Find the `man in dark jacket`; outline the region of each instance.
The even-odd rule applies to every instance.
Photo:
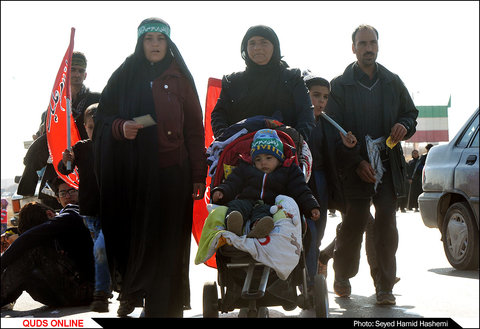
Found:
[[[349,278],[354,277],[358,271],[362,236],[370,216],[370,207],[372,202],[375,207],[374,244],[377,254],[378,271],[376,281],[377,304],[395,304],[395,298],[392,293],[396,275],[396,264],[395,255],[398,245],[398,234],[395,215],[397,204],[397,197],[406,195],[404,182],[406,166],[400,141],[410,138],[415,132],[418,111],[401,79],[376,62],[378,50],[378,31],[370,25],[361,25],[352,34],[352,50],[358,60],[349,65],[342,75],[333,79],[331,83],[332,89],[326,112],[346,130],[351,131],[359,140],[360,152],[344,159],[342,164],[343,170],[342,181],[346,205],[346,211],[337,239],[333,265],[335,272],[334,291],[340,296],[349,296],[351,292]],[[384,141],[377,149],[381,163],[377,162],[376,168],[385,173],[381,178],[374,178],[377,173],[370,161],[367,149],[366,136],[374,140],[390,137],[394,147],[386,147]]]
[[[33,196],[39,179],[36,172],[45,167],[40,185],[39,194],[38,198],[45,204],[55,209],[61,209],[60,205],[56,202],[55,197],[44,192],[44,188],[47,182],[51,182],[57,176],[54,166],[48,161],[49,157],[47,138],[45,130],[45,122],[47,118],[47,110],[42,114],[40,127],[38,131],[33,137],[35,141],[30,146],[25,156],[24,161],[25,167],[17,190],[17,194],[25,196]],[[79,132],[81,141],[88,138],[84,125],[84,113],[87,107],[99,101],[100,97],[100,93],[96,92],[91,92],[84,84],[87,74],[86,70],[87,62],[85,55],[81,52],[75,51],[72,55],[71,77],[70,79],[72,98],[72,114]]]
[[[20,235],[1,256],[1,306],[13,302],[26,290],[33,299],[48,306],[67,306],[88,305],[92,299],[94,284],[94,271],[93,244],[88,230],[83,223],[83,219],[79,214],[77,205],[69,204],[56,216],[51,208],[36,202],[24,205],[19,215],[19,222],[30,223]],[[42,222],[41,224],[31,227],[34,222]]]

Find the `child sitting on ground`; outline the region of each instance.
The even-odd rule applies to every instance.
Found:
[[[300,167],[294,163],[289,166],[284,166],[283,144],[275,130],[267,129],[261,129],[254,136],[250,152],[253,165],[243,161],[236,167],[223,183],[212,190],[212,203],[226,204],[228,208],[225,220],[226,229],[240,236],[247,230],[247,238],[264,238],[273,230],[274,222],[270,212],[270,207],[275,204],[275,197],[281,194],[292,197],[297,203],[302,213],[316,221],[320,216],[319,205],[308,186]],[[250,226],[244,229],[245,220],[250,219]]]

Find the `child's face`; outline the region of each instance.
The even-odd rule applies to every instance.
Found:
[[[312,104],[314,107],[314,114],[316,118],[318,117],[325,108],[326,107],[329,96],[329,89],[325,86],[315,85],[310,88],[310,96]]]
[[[263,172],[268,174],[272,172],[281,164],[279,160],[274,156],[269,154],[258,154],[254,159],[254,164],[257,169]]]
[[[92,139],[94,127],[94,121],[92,117],[88,117],[84,123],[84,126],[87,133],[89,139]]]

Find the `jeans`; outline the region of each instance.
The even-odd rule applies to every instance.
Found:
[[[100,219],[98,217],[88,216],[83,216],[85,225],[89,230],[92,236],[94,242],[94,246],[95,272],[95,291],[97,292],[102,291],[108,293],[110,292],[110,275],[107,258],[103,233],[101,227]]]
[[[319,248],[325,231],[327,216],[327,204],[328,202],[327,185],[324,171],[316,170],[312,174],[312,178],[315,179],[315,184],[317,189],[316,193],[317,199],[320,205],[320,217],[316,222],[309,218],[306,219],[308,228],[310,232],[310,243],[306,247],[305,259],[308,276],[307,284],[309,287],[313,285],[314,279],[317,272],[319,252]]]

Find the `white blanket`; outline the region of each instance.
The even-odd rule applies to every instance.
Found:
[[[225,230],[224,220],[227,208],[222,206],[214,209],[206,219],[199,244],[199,248],[196,255],[195,264],[199,264],[204,262],[214,255],[218,248],[225,244],[231,245],[240,250],[247,252],[257,261],[272,268],[281,280],[285,280],[290,274],[298,263],[302,247],[302,233],[300,212],[297,205],[293,199],[287,196],[280,195],[275,199],[276,205],[272,207],[271,212],[274,213],[274,228],[270,234],[265,238],[258,239],[254,238],[247,238],[246,235],[240,236]]]

